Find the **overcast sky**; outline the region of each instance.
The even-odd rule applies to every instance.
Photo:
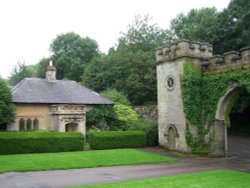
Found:
[[[153,18],[152,22],[157,23],[159,27],[164,29],[168,28],[171,19],[175,18],[178,13],[187,13],[191,8],[215,7],[219,10],[225,9],[231,0],[0,0],[0,76],[4,78],[8,78],[15,64],[20,61],[25,62],[26,65],[38,63],[41,58],[50,56],[49,46],[53,39],[59,34],[73,31],[83,37],[87,36],[97,41],[99,46],[99,50],[106,53],[110,47],[114,46],[116,43],[121,31],[126,31],[127,27],[134,19],[135,15],[144,15],[148,14]]]

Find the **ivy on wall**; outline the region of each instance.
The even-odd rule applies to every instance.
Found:
[[[202,74],[197,66],[193,64],[191,60],[187,60],[184,64],[184,75],[182,85],[184,109],[187,119],[189,123],[196,126],[198,131],[198,135],[195,139],[194,137],[188,129],[186,135],[187,144],[191,146],[193,152],[198,153],[205,153],[208,151],[208,147],[209,146],[205,145],[204,139],[210,127],[215,120],[215,116],[219,99],[224,95],[228,87],[233,83],[237,83],[242,90],[250,93],[250,67],[245,67],[228,70],[214,72]],[[239,96],[240,92],[232,98],[228,105],[225,113],[225,122],[229,124],[229,115],[235,102]]]

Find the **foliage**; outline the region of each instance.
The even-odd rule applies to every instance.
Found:
[[[205,42],[213,43],[216,36],[215,35],[217,29],[219,29],[215,26],[218,18],[217,19],[218,15],[219,14],[215,8],[203,8],[199,9],[193,9],[189,11],[187,15],[182,14],[184,13],[178,14],[176,18],[171,21],[171,26],[170,26],[173,33],[180,39],[186,39],[198,41]]]
[[[112,120],[117,119],[117,116],[111,105],[98,105],[98,106],[94,108],[86,113],[87,127],[90,128],[96,128],[96,127],[103,130],[109,129],[108,124],[110,124]]]
[[[154,178],[147,179],[133,180],[126,181],[113,183],[109,183],[92,185],[81,186],[77,186],[78,188],[82,187],[83,188],[153,188],[151,187],[158,188],[183,188],[181,187],[190,188],[198,187],[201,188],[212,188],[216,187],[221,188],[235,188],[237,187],[246,188],[250,186],[250,180],[249,182],[250,174],[248,173],[229,170],[217,170],[215,171],[202,172],[187,174],[183,174],[174,176],[170,176]]]
[[[149,146],[157,146],[158,144],[158,127],[157,122],[142,120],[136,120],[138,121],[134,121],[129,125],[128,130],[131,131],[144,131],[146,134],[146,145]]]
[[[124,43],[132,49],[132,51],[137,51],[138,49],[145,52],[154,50],[155,48],[166,44],[173,40],[174,37],[173,37],[172,33],[168,30],[164,30],[158,27],[156,23],[151,23],[152,19],[149,15],[146,15],[142,16],[138,15],[136,16],[135,16],[134,20],[131,25],[128,25],[127,32],[122,32],[122,36],[120,37],[119,42],[123,41]]]
[[[224,95],[227,89],[231,83],[238,83],[240,87],[244,90],[249,93],[250,91],[250,73],[249,68],[243,68],[245,67],[242,68],[234,69],[226,71],[221,72],[209,73],[205,74],[203,78],[203,102],[204,116],[208,122],[208,125],[212,125],[211,124],[215,119],[216,108],[220,97]]]
[[[182,88],[183,86],[183,93],[184,111],[190,122],[198,126],[201,126],[202,122],[201,121],[201,117],[202,107],[201,102],[202,88],[202,77],[200,72],[196,66],[189,61],[186,61],[184,65],[184,78]]]
[[[214,8],[208,8],[194,9],[190,10],[188,14],[184,15],[183,13],[179,14],[176,18],[171,21],[171,31],[177,38],[182,39],[184,38],[197,41],[208,42],[212,44],[214,48],[214,52],[220,54],[226,52],[226,51],[237,50],[245,46],[248,46],[250,42],[250,32],[249,34],[250,26],[248,23],[250,19],[250,1],[246,0],[231,0],[227,8],[222,11],[223,12],[219,12]]]
[[[250,1],[248,0],[231,0],[231,1],[226,9],[225,9],[219,14],[218,19],[215,23],[216,29],[216,34],[215,32],[216,37],[214,42],[213,42],[216,53],[221,53],[232,50],[237,50],[241,48],[250,44],[250,36],[249,29],[250,31],[250,26],[248,23],[250,19]]]
[[[122,104],[115,104],[113,108],[117,115],[117,119],[121,121],[127,122],[131,122],[136,121],[139,119],[138,114],[133,110],[131,106],[126,105]]]
[[[89,143],[91,148],[94,149],[106,149],[125,148],[133,148],[142,147],[146,146],[146,134],[142,131],[102,131],[100,132],[94,132],[89,135]]]
[[[68,79],[78,81],[80,81],[82,76],[84,75],[84,71],[86,66],[92,59],[94,57],[98,55],[98,46],[96,42],[92,39],[88,38],[90,37],[83,38],[79,35],[72,32],[64,34],[58,35],[56,39],[51,43],[50,48],[51,52],[53,53],[51,58],[55,63],[55,64],[57,71],[57,78],[60,79]]]
[[[42,58],[37,65],[37,77],[41,78],[45,78],[46,76],[47,67],[49,64],[50,59],[48,58]]]
[[[103,130],[126,130],[130,123],[139,119],[138,114],[133,110],[131,106],[126,105],[122,104],[115,104],[114,106],[102,105],[98,105],[100,106],[96,107],[88,112],[87,113],[87,127],[91,129],[96,128]]]
[[[15,116],[15,107],[12,101],[12,97],[10,89],[7,84],[4,80],[0,78],[0,130],[5,129],[6,129],[6,125],[11,123],[14,122]]]
[[[99,167],[110,166],[129,165],[149,163],[170,162],[176,161],[176,159],[168,157],[146,152],[141,151],[133,149],[116,149],[114,150],[91,151],[71,152],[51,153],[37,154],[5,155],[0,156],[0,173],[7,172],[33,171],[64,169],[84,168]]]
[[[49,132],[4,132],[0,133],[0,154],[4,154],[33,153],[58,152],[71,151],[78,151],[83,150],[84,138],[82,134],[80,133],[69,133]]]
[[[101,91],[101,95],[102,95],[108,98],[113,101],[113,102],[122,104],[126,105],[130,105],[130,104],[129,100],[128,100],[126,95],[122,93],[117,91],[118,90],[112,89],[108,89],[106,90],[102,92]]]
[[[194,137],[190,131],[188,130],[187,130],[185,135],[187,144],[191,147],[192,152],[196,154],[208,154],[208,147],[204,144],[203,137],[201,136],[205,136],[203,135],[199,135],[200,137],[198,138],[194,138]]]
[[[92,62],[87,67],[83,81],[84,84],[93,89],[100,92],[108,88],[115,89],[127,95],[130,102],[134,105],[142,104],[147,101],[156,101],[156,77],[155,54],[154,55],[155,48],[164,44],[172,39],[169,35],[168,31],[162,30],[155,25],[150,23],[150,18],[146,16],[142,18],[138,16],[132,24],[128,26],[128,29],[126,33],[122,33],[122,35],[119,39],[118,44],[116,49],[110,49],[109,54],[94,58]]]
[[[8,80],[9,84],[13,86],[19,83],[19,82],[25,78],[31,77],[36,74],[36,70],[35,65],[26,66],[25,63],[21,62],[18,62],[14,67],[11,73],[11,75]]]
[[[208,147],[204,143],[204,138],[209,128],[215,120],[215,115],[217,107],[219,100],[225,93],[230,84],[234,83],[238,83],[241,88],[248,93],[250,92],[250,74],[249,67],[237,68],[238,69],[226,70],[217,72],[209,73],[202,75],[197,71],[197,67],[187,60],[184,65],[184,76],[182,85],[183,93],[184,110],[189,123],[196,125],[198,132],[198,137],[194,139],[192,135],[188,130],[186,134],[186,138],[188,143],[192,148],[193,152],[202,151],[202,148]],[[235,95],[235,97],[232,97],[231,102],[227,107],[225,114],[225,120],[227,124],[229,121],[229,115],[232,110],[232,108],[239,95]]]

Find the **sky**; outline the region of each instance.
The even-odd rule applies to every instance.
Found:
[[[49,47],[52,41],[60,34],[70,32],[74,32],[78,34],[82,37],[89,37],[97,41],[100,52],[107,53],[109,48],[115,46],[119,37],[121,32],[126,32],[128,25],[132,23],[136,15],[149,15],[152,19],[152,23],[156,23],[158,27],[164,29],[168,28],[171,20],[177,16],[181,12],[185,14],[193,8],[211,7],[215,7],[220,11],[227,7],[231,0],[0,0],[0,76],[5,79],[9,77],[12,70],[18,62],[23,62],[27,65],[38,63],[43,57],[49,57],[50,54]]]

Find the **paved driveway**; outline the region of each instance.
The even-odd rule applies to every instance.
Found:
[[[250,138],[248,137],[244,137],[229,135],[228,138],[228,146],[229,156],[245,157],[249,157],[250,159]]]
[[[92,168],[84,169],[62,170],[48,171],[34,172],[16,173],[16,172],[0,174],[0,188],[42,188],[59,187],[89,184],[122,181],[130,179],[150,178],[162,176],[167,176],[185,173],[204,171],[219,169],[233,169],[250,173],[250,162],[249,151],[244,151],[240,149],[247,145],[249,140],[241,139],[230,139],[231,145],[231,151],[233,157],[223,158],[180,157],[179,156],[180,162],[176,163],[171,163],[144,165],[130,166],[108,167]],[[148,149],[148,151],[166,155],[173,155],[162,149]]]

